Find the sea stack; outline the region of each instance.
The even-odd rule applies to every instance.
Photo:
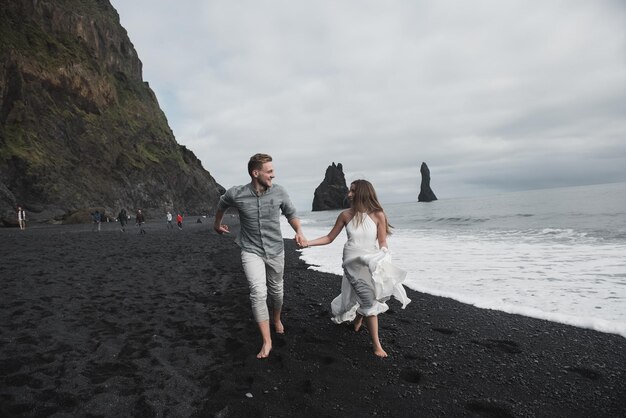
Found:
[[[426,163],[422,162],[420,169],[421,177],[422,177],[421,182],[420,192],[418,196],[418,202],[429,202],[437,200],[437,198],[430,186],[430,171]]]
[[[348,208],[349,204],[347,197],[348,190],[345,179],[341,163],[335,164],[334,162],[326,169],[325,177],[321,184],[317,187],[314,193],[314,197],[312,207],[312,211],[318,211],[339,209]]]

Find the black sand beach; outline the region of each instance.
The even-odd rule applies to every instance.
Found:
[[[274,337],[274,348],[268,360],[255,359],[261,341],[250,312],[247,287],[234,239],[213,233],[210,219],[201,224],[189,219],[183,230],[167,230],[164,223],[147,223],[147,235],[139,235],[132,226],[123,234],[115,224],[104,224],[101,233],[91,232],[91,225],[30,227],[25,231],[0,228],[0,283],[2,298],[0,309],[0,415],[4,417],[136,416],[209,417],[371,416],[568,417],[626,417],[626,338],[474,307],[408,290],[412,302],[405,311],[393,300],[390,311],[380,317],[382,343],[390,357],[380,360],[372,354],[366,327],[357,334],[348,326],[337,326],[330,321],[329,303],[340,290],[340,277],[310,271],[299,259],[292,240],[287,240],[284,320],[286,335]]]

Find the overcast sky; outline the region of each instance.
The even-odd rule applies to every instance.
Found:
[[[143,63],[143,76],[155,92],[178,142],[192,150],[221,185],[228,187],[249,182],[246,167],[249,156],[260,151],[273,155],[277,183],[285,186],[300,210],[310,210],[314,192],[331,162],[342,163],[347,182],[361,177],[372,181],[383,203],[415,201],[419,192],[419,165],[425,161],[431,170],[432,186],[439,199],[522,190],[626,181],[626,2],[619,0],[466,1],[322,0],[311,1],[111,0]]]

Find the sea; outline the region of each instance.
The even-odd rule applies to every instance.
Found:
[[[626,183],[608,184],[506,193],[489,196],[442,199],[427,203],[410,202],[383,205],[394,231],[388,243],[395,264],[408,272],[405,285],[416,291],[449,298],[485,309],[492,309],[626,336]],[[344,230],[331,245],[300,250],[302,259],[314,270],[341,275],[341,256],[346,237]],[[300,212],[306,238],[312,239],[328,234],[340,211]],[[282,230],[285,237],[293,239],[293,232],[286,223]]]

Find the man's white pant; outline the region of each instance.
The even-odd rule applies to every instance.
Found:
[[[258,322],[269,320],[269,314],[267,300],[269,294],[269,301],[274,310],[282,309],[283,295],[284,253],[270,258],[265,258],[249,252],[242,251],[241,256],[244,272],[248,281],[250,292],[250,297],[254,319]]]

